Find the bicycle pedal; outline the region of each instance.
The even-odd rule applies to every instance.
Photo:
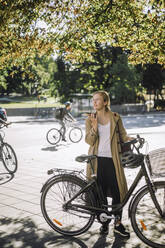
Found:
[[[105,213],[101,213],[99,216],[100,221],[103,222],[107,222],[105,221],[115,219],[115,217],[113,216],[109,216]]]

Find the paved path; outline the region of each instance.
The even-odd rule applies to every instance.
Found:
[[[74,158],[78,155],[87,151],[87,146],[83,140],[77,144],[62,144],[56,149],[52,147],[52,152],[55,152],[54,161],[49,161],[49,157],[45,158],[41,157],[29,158],[17,153],[19,160],[19,168],[13,179],[1,169],[0,192],[1,196],[0,207],[0,248],[52,248],[56,247],[73,248],[97,248],[109,247],[118,248],[122,247],[129,248],[146,248],[148,247],[137,238],[133,231],[128,218],[127,209],[127,205],[123,214],[123,222],[129,230],[131,234],[131,238],[126,242],[114,237],[113,230],[110,230],[109,235],[105,238],[99,236],[99,232],[98,230],[100,226],[98,223],[94,223],[87,233],[84,234],[75,238],[65,238],[52,230],[45,221],[41,213],[40,206],[40,191],[43,184],[48,178],[46,171],[58,164],[58,167],[62,168],[69,165],[69,168],[80,168],[84,166],[74,161]],[[146,119],[148,117],[139,117],[137,116],[133,118],[125,118],[125,122],[128,128],[128,132],[133,134],[138,133],[143,133],[143,137],[148,138],[152,144],[150,148],[156,148],[165,145],[165,141],[161,137],[165,132],[165,127],[164,116],[160,117],[160,120],[155,125],[154,118],[152,123]],[[126,170],[126,174],[129,186],[137,172],[137,169],[133,170]],[[45,121],[43,120],[36,120],[22,117],[16,118],[10,118],[10,120],[19,123],[25,123],[28,121]],[[153,139],[159,136],[160,134],[160,139],[152,143]],[[137,124],[137,120],[139,120],[139,125]]]

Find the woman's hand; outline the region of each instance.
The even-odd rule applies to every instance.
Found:
[[[137,138],[131,137],[129,136],[127,140],[127,141],[131,141]]]
[[[91,119],[92,126],[95,132],[97,132],[98,125],[97,116],[96,114],[91,114],[90,117],[90,121]]]

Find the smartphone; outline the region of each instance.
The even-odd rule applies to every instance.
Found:
[[[85,112],[84,114],[87,116],[91,116],[91,114],[94,114],[94,118],[96,118],[96,111],[95,113],[93,112]]]
[[[82,114],[85,116],[90,116],[91,114],[91,112],[86,112]]]
[[[85,112],[86,116],[87,115],[95,114],[94,115],[96,118],[96,112]]]

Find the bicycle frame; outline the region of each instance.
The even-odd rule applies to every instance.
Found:
[[[83,188],[68,201],[64,204],[64,208],[74,209],[76,206],[76,211],[86,210],[90,211],[94,214],[106,213],[109,216],[113,215],[116,212],[122,210],[127,203],[131,196],[133,192],[142,178],[143,177],[145,177],[146,185],[145,185],[138,190],[131,200],[128,211],[130,217],[131,207],[136,196],[140,191],[146,187],[148,187],[151,195],[152,200],[154,204],[162,218],[164,215],[156,198],[154,192],[154,185],[149,176],[145,167],[144,161],[142,165],[141,163],[141,167],[138,173],[130,187],[124,199],[120,204],[114,205],[104,205],[103,203],[103,199],[101,190],[100,190],[95,176],[93,179]],[[98,207],[86,205],[73,204],[72,201],[77,198],[77,197],[83,193],[89,191],[87,190],[92,190],[93,187],[95,187],[98,198],[99,206],[101,206],[102,207]],[[113,209],[109,211],[108,208],[113,208]]]
[[[64,119],[63,122],[65,126],[66,132],[67,132],[69,128],[75,127],[72,121],[68,121],[67,119]],[[61,135],[62,135],[64,131],[64,127],[62,126],[61,121],[58,121],[60,125],[61,125],[59,129],[58,129]]]
[[[77,127],[77,126],[74,121],[66,119],[65,117],[63,121],[65,124],[66,130],[68,130],[68,129]]]

